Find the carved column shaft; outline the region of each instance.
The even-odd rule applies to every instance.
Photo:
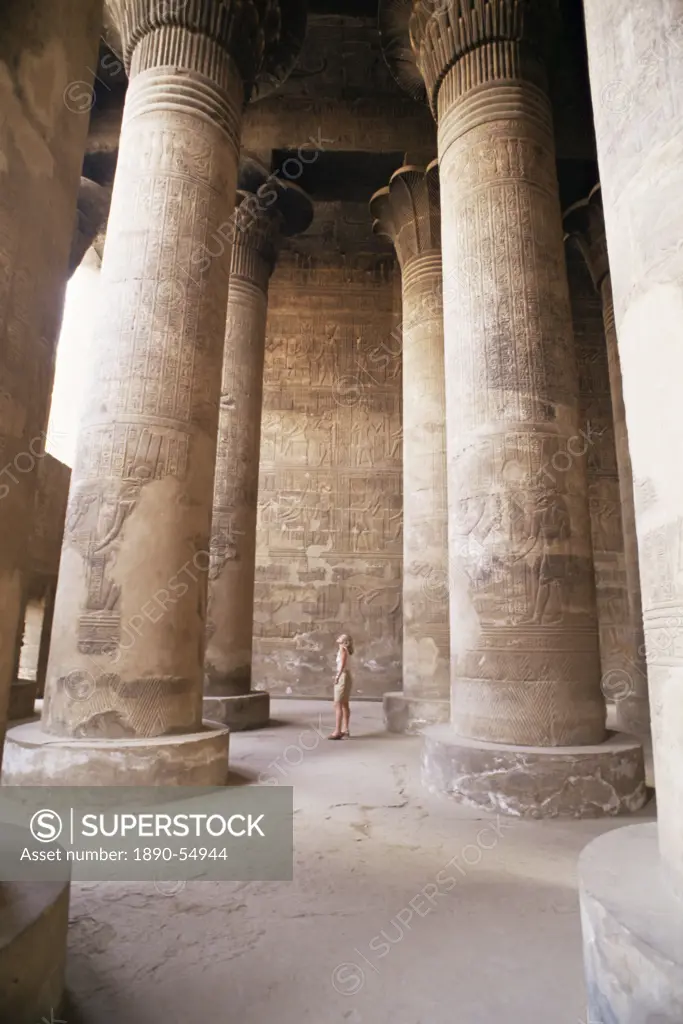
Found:
[[[449,630],[445,420],[445,400],[441,246],[415,256],[403,266],[403,462],[404,528],[403,629],[403,684],[406,695],[448,702],[450,694],[450,673]]]
[[[565,215],[565,227],[582,254],[601,300],[608,367],[618,473],[628,607],[629,635],[624,651],[625,662],[620,683],[614,688],[619,726],[628,732],[646,736],[649,731],[649,712],[640,580],[633,486],[633,478],[623,393],[623,387],[616,329],[600,187],[596,186],[588,198],[570,208]]]
[[[541,69],[531,44],[535,4],[498,4],[502,39],[492,37],[488,19],[480,25],[470,7],[459,22],[463,38],[439,36],[444,23],[435,15],[414,30],[422,70],[437,114],[443,225],[444,315],[448,463],[452,696],[452,723],[460,737],[520,745],[548,746],[597,744],[605,738],[605,709],[601,686],[585,461],[579,443],[578,384],[564,256],[551,112]]]
[[[596,590],[603,694],[608,699],[620,701],[630,689],[633,644],[624,558],[619,481],[616,458],[607,353],[602,314],[602,305],[580,251],[568,240],[566,255],[580,387],[582,446],[586,451],[588,489]]]
[[[427,168],[402,167],[393,176],[389,186],[377,192],[370,202],[376,230],[393,240],[402,271],[403,448],[403,694],[386,694],[385,709],[389,728],[412,731],[429,722],[448,719],[450,680],[445,425],[445,396],[443,338],[443,300],[438,169],[436,161]]]
[[[632,467],[657,794],[659,846],[664,864],[679,893],[683,894],[683,478],[678,470],[683,458],[683,422],[681,415],[683,280],[683,138],[680,127],[683,110],[683,49],[681,42],[681,0],[654,0],[646,6],[609,0],[585,0],[584,6],[601,183],[630,456]]]
[[[282,236],[298,233],[308,228],[312,215],[311,201],[297,186],[281,182],[246,155],[240,170],[250,188],[239,193],[240,203],[235,213],[234,236],[227,315],[212,522],[204,712],[206,718],[238,730],[266,725],[269,717],[269,695],[264,692],[251,692],[251,680],[258,485],[268,286]]]
[[[46,590],[44,600],[43,618],[41,627],[36,672],[36,679],[37,687],[36,696],[39,700],[44,697],[54,614],[56,588],[56,584],[50,584]]]
[[[46,731],[68,736],[141,737],[196,731],[201,728],[202,676],[211,505],[230,250],[220,232],[230,219],[234,205],[244,85],[235,62],[216,37],[175,24],[152,27],[143,20],[130,27],[130,73],[102,272],[101,304],[92,372],[73,471],[57,595],[43,721]]]
[[[23,628],[22,578],[26,567],[38,460],[43,454],[54,368],[54,353],[59,331],[81,167],[88,127],[89,93],[101,22],[101,5],[93,0],[54,0],[29,4],[3,4],[0,20],[0,272],[0,738],[3,733],[16,652]]]
[[[208,627],[205,663],[205,693],[210,696],[235,696],[247,694],[251,687],[251,674],[258,481],[268,283],[274,262],[280,218],[257,213],[253,222],[235,234],[227,314],[212,521]]]
[[[645,642],[637,536],[633,477],[623,392],[623,386],[614,313],[611,279],[608,273],[603,279],[600,289],[602,302],[614,422],[615,447],[618,467],[625,563],[631,631],[631,666],[626,687],[617,707],[619,725],[624,731],[646,736],[650,730],[650,720]]]

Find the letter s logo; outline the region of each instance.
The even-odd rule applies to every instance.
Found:
[[[60,836],[63,826],[60,816],[55,811],[48,809],[42,809],[33,815],[30,822],[30,830],[34,838],[41,842],[53,842]]]

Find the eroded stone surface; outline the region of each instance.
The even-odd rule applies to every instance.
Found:
[[[448,726],[435,726],[423,732],[422,781],[430,791],[444,793],[468,805],[524,817],[599,817],[631,813],[643,807],[648,798],[646,786],[642,745],[635,738],[614,734],[600,745],[559,748],[522,747],[463,739]]]

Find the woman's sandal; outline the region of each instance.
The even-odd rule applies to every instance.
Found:
[[[341,740],[345,734],[341,733],[343,734],[331,734],[327,736],[328,740]]]
[[[350,732],[348,731],[342,731],[341,736],[343,738],[350,738]]]

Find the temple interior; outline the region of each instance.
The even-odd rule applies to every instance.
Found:
[[[120,0],[0,0],[0,1024],[158,1024],[178,1021],[314,1024],[683,1024],[683,493],[678,385],[683,367],[683,0]],[[87,809],[155,818],[202,806],[204,866],[172,840],[122,838],[118,854],[103,826],[94,847],[73,836]],[[230,813],[249,821],[248,834],[232,831]],[[227,832],[210,832],[212,807]]]

